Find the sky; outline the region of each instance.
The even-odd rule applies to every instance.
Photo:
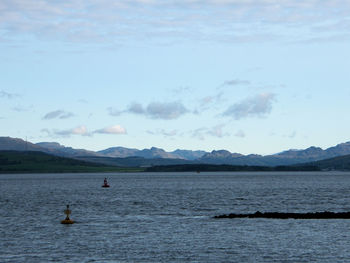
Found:
[[[68,147],[98,150],[119,146],[140,149],[158,147],[170,151],[178,149],[213,151],[223,149],[244,154],[252,153],[266,155],[289,149],[304,149],[311,146],[327,148],[350,140],[350,0],[179,0],[175,1],[145,0],[0,0],[0,135],[26,139],[31,142],[57,142]]]

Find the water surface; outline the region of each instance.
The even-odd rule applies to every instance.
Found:
[[[150,173],[116,174],[42,174],[0,175],[0,262],[346,262],[350,260],[350,220],[335,219],[331,220],[227,219],[212,219],[213,216],[227,213],[282,212],[350,211],[350,173],[334,172],[297,173],[234,173]],[[61,225],[60,220],[64,219],[63,211],[68,203],[72,211],[71,218],[78,222],[73,225]],[[107,177],[111,188],[102,188],[103,177]]]

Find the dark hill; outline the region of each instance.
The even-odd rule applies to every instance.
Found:
[[[4,137],[0,137],[0,150],[2,151],[6,150],[21,151],[40,151],[44,152],[46,150],[45,149],[37,145],[30,142],[27,142],[23,140],[18,138]]]
[[[85,156],[83,157],[76,157],[76,159],[92,162],[99,163],[107,165],[125,167],[148,167],[158,165],[172,165],[187,164],[194,163],[194,161],[190,161],[181,159],[165,158],[153,158],[151,159],[137,156],[131,157],[127,157],[123,158],[111,157]]]
[[[313,162],[308,163],[307,165],[311,165],[319,167],[322,170],[350,170],[350,155],[344,155],[346,156],[341,156],[327,159]]]
[[[48,173],[71,172],[102,172],[125,171],[129,169],[105,165],[67,158],[55,156],[41,152],[33,151],[22,152],[16,151],[0,151],[0,173]]]

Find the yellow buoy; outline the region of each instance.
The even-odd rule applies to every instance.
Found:
[[[66,218],[60,222],[62,223],[60,224],[72,224],[75,222],[69,218],[70,213],[71,215],[71,210],[69,209],[69,205],[67,205],[67,207],[64,211],[65,215],[66,213]]]

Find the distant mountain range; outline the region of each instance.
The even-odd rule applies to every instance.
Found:
[[[191,160],[195,160],[201,158],[207,152],[203,151],[179,150],[179,149],[172,152],[167,152],[164,150],[159,148],[153,147],[149,149],[145,149],[141,150],[121,147],[113,147],[97,152],[100,156],[125,158],[126,157],[142,157],[148,159],[160,158],[167,159],[176,159]]]
[[[83,149],[75,149],[70,147],[66,147],[56,142],[42,142],[34,144],[17,138],[5,137],[0,137],[0,150],[31,151],[39,151],[58,156],[67,157],[107,164],[109,165],[128,166],[143,166],[164,165],[187,164],[203,164],[250,165],[268,166],[289,165],[304,163],[309,163],[350,154],[350,142],[342,143],[324,150],[318,147],[313,146],[303,150],[288,150],[276,154],[263,156],[255,154],[243,155],[239,153],[232,153],[226,150],[215,150],[211,152],[186,150],[177,150],[170,152],[154,147],[147,149],[140,150],[132,148],[118,147],[113,147],[99,151],[90,151]]]

